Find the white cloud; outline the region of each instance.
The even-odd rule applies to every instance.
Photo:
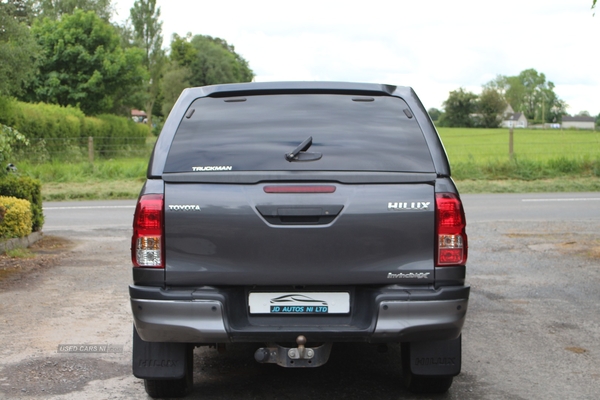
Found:
[[[413,86],[427,107],[440,107],[450,91],[463,87],[478,92],[481,86],[498,74],[515,75],[525,69],[534,68],[556,84],[556,93],[571,106],[572,114],[584,109],[594,114],[600,113],[600,76],[597,59],[597,39],[600,35],[600,15],[592,16],[590,0],[542,0],[490,2],[478,0],[431,0],[420,2],[400,0],[374,0],[358,3],[336,0],[292,2],[257,0],[253,1],[201,2],[190,0],[160,1],[166,47],[173,33],[184,35],[188,32],[220,37],[235,46],[236,51],[249,61],[258,81],[277,80],[337,80],[384,83]],[[127,16],[133,0],[116,0],[116,6],[122,19]]]

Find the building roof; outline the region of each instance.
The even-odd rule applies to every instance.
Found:
[[[563,116],[562,119],[563,122],[590,122],[595,123],[595,117],[587,116]]]
[[[506,120],[511,121],[515,120],[519,120],[519,119],[522,115],[522,113],[512,113],[514,114],[509,114],[506,119]]]
[[[148,115],[143,111],[134,109],[132,110],[131,111],[131,116],[134,117],[145,117]]]

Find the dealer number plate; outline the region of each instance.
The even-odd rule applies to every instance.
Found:
[[[300,292],[296,293],[284,292],[252,292],[249,296],[249,306],[251,314],[344,314],[349,312],[350,306],[350,296],[348,292]]]

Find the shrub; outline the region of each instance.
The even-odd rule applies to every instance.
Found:
[[[15,121],[15,115],[16,111],[15,108],[17,103],[14,99],[6,97],[0,96],[0,124],[8,125],[9,126],[13,126]]]
[[[28,235],[32,232],[32,214],[30,202],[23,199],[19,199],[14,197],[0,196],[0,203],[5,210],[4,218],[0,224],[0,238],[13,238],[24,237]]]
[[[144,124],[137,124],[129,118],[113,115],[100,115],[96,117],[87,117],[77,108],[42,103],[32,104],[0,97],[0,123],[12,127],[31,140],[32,146],[29,150],[29,159],[44,162],[50,157],[65,160],[81,161],[87,155],[88,137],[94,137],[94,147],[100,155],[111,157],[118,153],[132,149],[137,149],[144,146],[146,138],[150,135],[150,127]]]
[[[0,196],[8,196],[26,200],[30,203],[31,216],[30,219],[30,231],[39,231],[43,227],[44,219],[42,207],[41,182],[30,177],[11,175],[6,175],[0,179]]]
[[[99,151],[101,155],[113,156],[123,151],[127,152],[134,148],[144,147],[146,140],[150,133],[150,129],[147,125],[136,123],[130,119],[107,114],[102,114],[97,117],[103,124],[102,137],[94,140],[95,149]]]
[[[11,127],[0,124],[0,166],[6,161],[13,161],[10,158],[13,152],[13,147],[19,143],[26,145],[30,144],[29,143],[25,136],[20,133]]]

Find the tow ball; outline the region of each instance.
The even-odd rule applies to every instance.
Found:
[[[325,343],[315,347],[306,347],[307,340],[304,335],[299,335],[296,340],[297,346],[292,348],[286,347],[276,344],[269,344],[269,346],[257,349],[254,355],[257,362],[264,363],[275,363],[283,367],[294,368],[318,367],[326,363],[330,355],[332,343]]]

